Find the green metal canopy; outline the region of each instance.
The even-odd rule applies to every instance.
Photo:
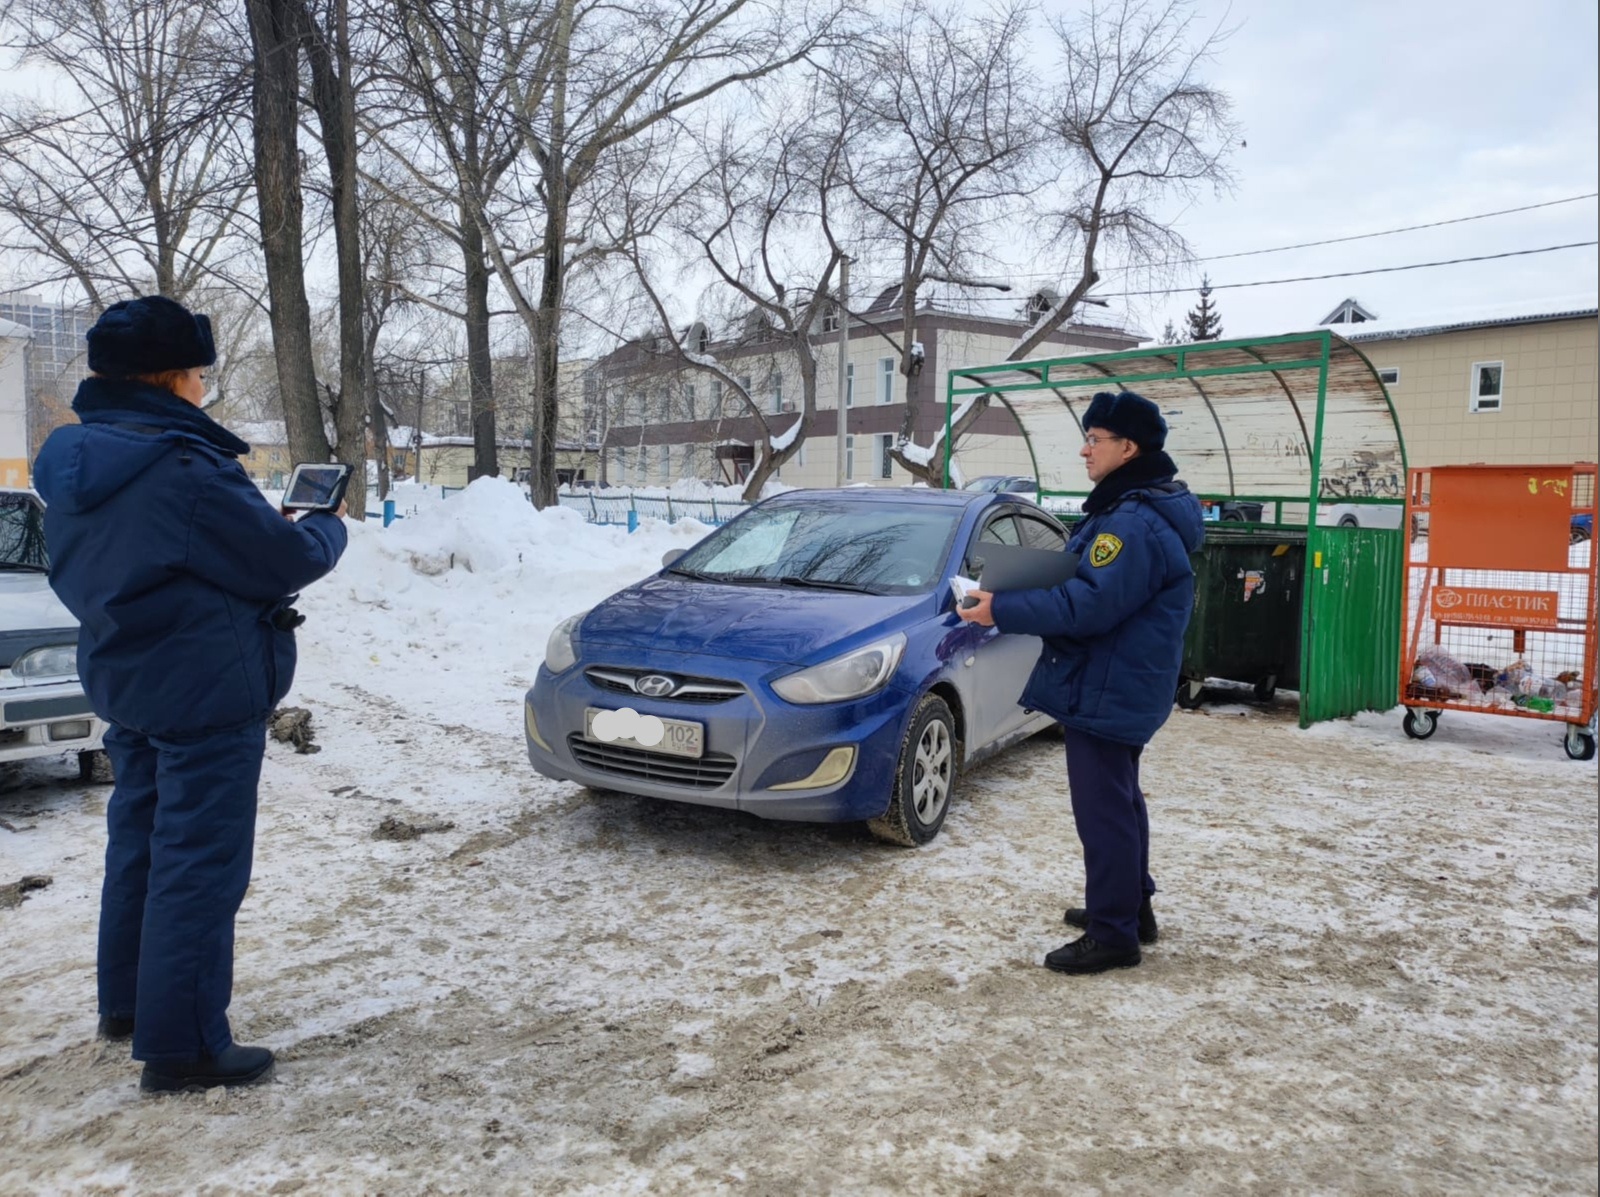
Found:
[[[1239,640],[1248,623],[1215,624],[1220,610],[1230,621],[1254,621],[1265,609],[1257,589],[1263,574],[1252,567],[1259,543],[1280,566],[1280,595],[1293,588],[1298,607],[1282,658],[1297,647],[1301,725],[1369,709],[1386,710],[1396,705],[1404,534],[1399,528],[1321,526],[1316,515],[1317,504],[1356,502],[1398,506],[1405,502],[1407,460],[1396,414],[1378,374],[1361,351],[1326,329],[1297,334],[1005,363],[952,370],[947,379],[945,482],[950,483],[951,428],[967,405],[983,398],[1012,412],[1034,462],[1041,498],[1087,494],[1092,488],[1080,456],[1084,434],[1080,418],[1097,391],[1129,389],[1158,403],[1170,427],[1166,448],[1190,488],[1203,498],[1253,500],[1269,505],[1261,523],[1230,525],[1196,555],[1197,575],[1208,581],[1207,601],[1198,605],[1188,639]]]
[[[1004,363],[951,371],[948,381],[948,420],[954,420],[965,403],[984,395],[1012,412],[1032,454],[1042,494],[1083,494],[1091,488],[1078,453],[1084,439],[1080,418],[1095,391],[1130,389],[1160,405],[1170,427],[1167,448],[1192,490],[1204,496],[1276,501],[1404,500],[1406,458],[1397,417],[1382,382],[1362,351],[1325,329],[1301,334]],[[952,446],[945,437],[947,480]]]

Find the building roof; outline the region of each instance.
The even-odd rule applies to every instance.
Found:
[[[32,330],[27,326],[0,316],[0,337],[20,339],[28,339],[33,335]]]
[[[1400,340],[1448,332],[1578,319],[1593,319],[1600,315],[1600,307],[1591,305],[1566,308],[1545,308],[1529,311],[1526,305],[1505,305],[1497,309],[1481,309],[1475,313],[1441,313],[1433,318],[1376,320],[1338,328],[1340,335],[1354,343],[1385,340]]]

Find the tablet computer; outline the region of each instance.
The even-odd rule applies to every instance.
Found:
[[[336,511],[343,500],[351,471],[349,464],[335,463],[301,463],[294,466],[282,504],[284,510],[321,510]]]
[[[982,543],[973,550],[973,557],[981,558],[980,587],[991,592],[1048,588],[1056,587],[1075,574],[1079,560],[1078,554],[1068,551],[989,543]]]

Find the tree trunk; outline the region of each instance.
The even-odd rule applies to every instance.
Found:
[[[474,444],[474,465],[478,476],[498,476],[496,415],[492,375],[489,298],[490,270],[485,256],[482,229],[464,204],[461,213],[465,299],[465,325],[471,426]]]
[[[364,521],[366,510],[366,435],[367,423],[364,319],[353,84],[348,36],[347,0],[335,0],[331,41],[313,29],[309,38],[314,100],[329,168],[337,265],[340,342],[340,386],[335,415],[338,460],[351,466],[353,473],[345,496],[350,517]]]
[[[558,384],[561,306],[565,278],[565,243],[568,214],[568,181],[566,175],[566,97],[574,0],[561,0],[558,11],[549,142],[543,170],[546,192],[543,271],[535,324],[535,406],[533,426],[535,465],[529,485],[534,506],[541,510],[558,502],[555,454],[559,416]]]
[[[302,245],[303,217],[297,134],[298,53],[301,39],[298,7],[285,0],[247,0],[253,63],[253,123],[256,183],[275,362],[290,454],[296,462],[326,462],[330,454],[318,399],[312,353],[310,309],[306,294]]]

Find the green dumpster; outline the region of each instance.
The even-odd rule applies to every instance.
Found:
[[[1208,525],[1205,544],[1192,556],[1195,572],[1195,605],[1186,634],[1177,702],[1189,709],[1200,705],[1204,680],[1208,677],[1250,684],[1258,701],[1269,701],[1278,688],[1300,689],[1300,655],[1307,532],[1303,529],[1279,528],[1246,529]]]

